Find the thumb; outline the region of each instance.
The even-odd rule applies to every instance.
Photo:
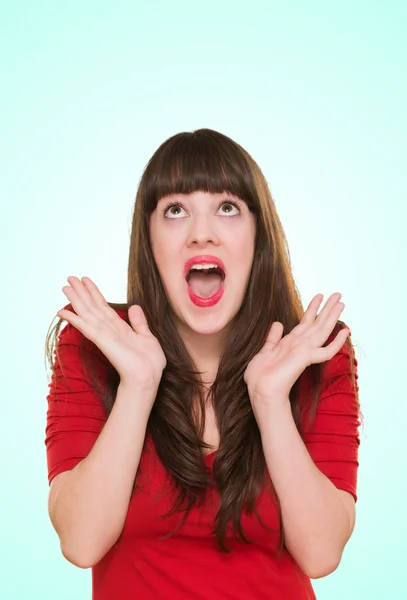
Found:
[[[129,321],[130,321],[132,327],[136,333],[145,334],[151,333],[148,325],[147,320],[142,309],[139,305],[132,305],[128,310]]]
[[[281,340],[284,330],[284,326],[281,322],[275,321],[272,325],[267,336],[265,344],[268,348],[274,348]]]

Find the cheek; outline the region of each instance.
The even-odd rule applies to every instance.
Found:
[[[156,248],[155,257],[156,262],[162,281],[164,282],[167,289],[175,285],[179,279],[177,276],[177,269],[179,272],[179,254],[177,259],[177,255],[171,252],[168,245],[159,243]]]
[[[234,249],[233,253],[235,257],[241,265],[247,268],[248,264],[251,266],[254,254],[254,240],[253,236],[244,231],[240,235],[236,235],[233,240]]]
[[[237,271],[238,269],[240,285],[245,286],[247,285],[250,275],[252,267],[254,255],[254,247],[249,243],[245,246],[240,246],[239,251],[235,253],[236,264],[235,262]]]

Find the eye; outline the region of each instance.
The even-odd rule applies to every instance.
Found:
[[[170,203],[166,205],[163,209],[163,213],[165,216],[168,210],[173,207],[182,208],[180,204],[179,203],[175,203],[171,202]],[[179,215],[174,215],[174,213],[169,213],[172,214],[172,217],[166,217],[169,218],[177,217]]]
[[[233,200],[227,200],[221,202],[218,208],[218,210],[223,206],[227,205],[231,206],[235,208],[240,212],[241,210],[241,204]],[[166,214],[171,208],[176,207],[183,210],[183,209],[182,205],[178,203],[170,202],[163,209],[163,214],[166,215]],[[177,214],[171,213],[171,217],[165,217],[168,218],[173,219],[178,217],[180,213],[178,212]],[[225,213],[222,213],[229,215],[230,210],[229,210]],[[232,214],[231,216],[236,216]]]
[[[235,208],[240,212],[241,210],[240,204],[234,201],[230,200],[226,201],[224,201],[219,207],[227,205],[231,206]],[[229,211],[228,212],[229,214]]]

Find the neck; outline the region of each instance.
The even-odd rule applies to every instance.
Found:
[[[223,331],[208,335],[196,333],[190,330],[181,330],[180,334],[193,360],[197,370],[201,372],[200,378],[205,387],[209,387],[215,380],[218,369],[220,359],[224,346],[225,332]]]

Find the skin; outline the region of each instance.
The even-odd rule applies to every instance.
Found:
[[[214,380],[223,346],[231,322],[239,310],[245,294],[253,262],[256,230],[255,219],[244,201],[228,193],[214,194],[199,191],[191,194],[176,194],[160,199],[150,219],[150,238],[153,254],[170,304],[175,315],[178,331],[192,356],[198,369],[204,372],[204,381],[210,384]],[[186,260],[195,255],[211,254],[222,259],[227,270],[224,295],[215,306],[202,308],[193,304],[186,291],[183,271]],[[227,203],[229,198],[238,202],[241,206],[237,208]],[[178,203],[164,213],[164,209],[170,201]]]

